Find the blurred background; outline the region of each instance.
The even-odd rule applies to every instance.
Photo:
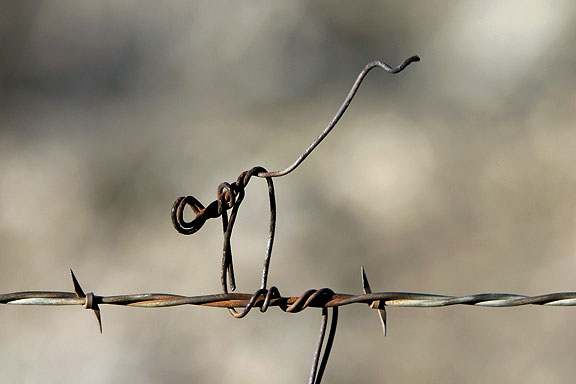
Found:
[[[270,280],[284,295],[297,295],[311,288],[329,287],[338,292],[361,293],[360,266],[365,265],[374,291],[405,291],[460,295],[495,291],[531,295],[576,290],[576,7],[572,1],[315,2],[97,1],[1,1],[0,10],[0,293],[28,290],[72,290],[68,269],[72,267],[86,291],[102,295],[149,292],[196,295],[220,292],[221,224],[214,219],[193,237],[180,236],[170,224],[170,206],[178,196],[192,194],[206,205],[215,199],[217,185],[258,164],[275,171],[290,165],[330,121],[364,64],[377,58],[394,65],[416,53],[423,59],[396,76],[375,70],[369,74],[349,110],[331,135],[297,171],[276,181],[278,208],[277,240],[272,258]],[[221,309],[182,307],[159,310],[103,306],[103,335],[99,334],[92,314],[77,307],[58,308],[5,306],[0,309],[0,382],[13,383],[224,383],[304,383],[308,376],[320,321],[318,309],[292,315],[272,309],[263,315],[256,311],[240,322]],[[325,377],[325,383],[399,383],[572,382],[576,377],[576,311],[572,308],[525,307],[502,309],[457,306],[433,309],[389,308],[388,336],[383,339],[377,314],[360,304],[343,308],[334,348]],[[258,287],[267,234],[267,199],[265,181],[253,179],[232,237],[239,292],[252,292]]]

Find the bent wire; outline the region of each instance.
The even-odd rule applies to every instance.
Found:
[[[217,189],[217,199],[205,208],[194,196],[184,196],[177,199],[172,207],[171,216],[174,227],[180,233],[187,235],[196,233],[205,223],[210,218],[222,217],[223,234],[224,238],[220,277],[223,293],[228,294],[228,280],[232,291],[236,290],[236,281],[234,273],[231,243],[232,233],[240,205],[244,199],[246,187],[252,176],[256,176],[267,179],[270,215],[268,240],[266,248],[260,289],[256,291],[246,305],[243,311],[239,312],[232,306],[228,308],[231,314],[237,318],[244,318],[262,295],[266,298],[261,310],[265,311],[273,298],[280,296],[277,287],[266,288],[275,233],[276,215],[275,193],[272,178],[284,176],[292,172],[308,157],[336,126],[352,101],[366,75],[374,68],[380,68],[391,74],[399,73],[412,63],[420,60],[419,56],[411,56],[394,68],[380,61],[369,62],[360,73],[336,114],[326,127],[321,133],[292,164],[283,170],[271,172],[262,167],[256,167],[241,173],[236,182],[230,183],[225,182],[220,184]],[[338,312],[335,306],[332,313],[332,320],[328,337],[320,365],[318,365],[326,328],[328,313],[326,308],[322,309],[322,325],[320,333],[320,339],[315,353],[309,383],[314,384],[320,384],[328,360],[335,334],[337,324]],[[188,204],[191,208],[196,217],[189,222],[184,219],[184,210]],[[386,313],[383,307],[378,309],[384,331],[386,335]],[[364,293],[372,293],[363,268],[362,274]],[[316,296],[318,292],[325,293],[321,290],[312,294],[310,299]],[[232,209],[229,218],[227,213],[228,209]],[[377,307],[382,306],[378,302]]]

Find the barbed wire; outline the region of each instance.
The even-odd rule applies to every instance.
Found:
[[[321,308],[322,315],[319,340],[314,354],[309,380],[309,384],[320,384],[326,368],[336,331],[339,307],[354,304],[365,304],[378,311],[385,336],[387,321],[386,307],[411,307],[426,308],[459,305],[469,305],[489,307],[510,307],[526,305],[559,306],[576,306],[576,292],[563,292],[532,296],[503,293],[486,293],[458,296],[403,292],[379,292],[373,293],[363,266],[361,272],[363,294],[338,293],[329,288],[310,289],[297,296],[283,296],[275,285],[267,288],[268,273],[275,235],[276,213],[276,199],[272,178],[284,176],[295,170],[334,128],[350,104],[365,76],[372,68],[381,68],[390,73],[399,73],[412,63],[420,60],[419,56],[411,56],[395,68],[379,61],[371,62],[361,71],[340,108],[325,129],[291,165],[280,171],[269,172],[264,167],[258,166],[241,173],[234,183],[220,183],[217,189],[217,199],[205,207],[193,196],[180,196],[172,205],[171,218],[175,229],[181,234],[192,235],[202,228],[208,219],[221,217],[224,238],[220,278],[222,287],[222,293],[194,296],[157,293],[148,293],[106,296],[96,295],[92,292],[85,293],[74,273],[70,271],[75,292],[43,291],[29,291],[0,294],[0,304],[57,306],[64,305],[81,305],[95,314],[100,332],[102,331],[101,305],[112,305],[151,308],[191,305],[227,308],[235,318],[244,318],[254,307],[265,313],[270,307],[277,307],[286,313],[298,313],[308,308]],[[228,283],[232,292],[237,288],[232,259],[231,238],[238,211],[244,198],[247,185],[253,176],[266,179],[267,183],[270,214],[270,221],[260,288],[251,294],[229,292]],[[185,220],[185,210],[188,205],[195,215],[192,221]],[[330,308],[332,313],[329,324],[328,313]]]
[[[296,313],[308,308],[329,308],[357,304],[367,304],[373,307],[409,307],[426,308],[459,305],[468,305],[488,307],[510,307],[530,305],[555,306],[576,306],[576,292],[561,292],[532,296],[504,293],[484,293],[461,296],[403,292],[380,292],[360,294],[338,293],[329,288],[310,289],[298,296],[281,296],[277,287],[271,287],[266,293],[259,290],[255,294],[245,293],[223,293],[193,296],[159,293],[147,293],[101,296],[90,293],[51,291],[26,291],[0,294],[0,304],[57,306],[70,305],[81,305],[91,310],[98,305],[110,305],[152,308],[157,308],[190,305],[226,308],[235,307],[251,309],[255,307],[264,312],[270,307],[278,307],[285,312]]]
[[[242,312],[235,312],[235,317],[240,318],[245,316],[254,308],[259,308],[260,312],[265,312],[271,307],[277,307],[286,313],[298,313],[308,308],[322,308],[322,320],[319,341],[314,355],[310,383],[320,383],[325,370],[335,336],[338,316],[338,307],[354,304],[368,304],[370,308],[378,310],[382,323],[384,334],[386,336],[387,322],[386,307],[405,307],[428,308],[458,305],[468,305],[488,307],[511,307],[529,305],[554,306],[576,306],[576,292],[563,292],[532,296],[503,293],[486,293],[458,296],[403,292],[380,292],[372,293],[363,266],[362,269],[363,294],[352,294],[338,293],[329,288],[310,289],[298,296],[282,296],[278,288],[273,286],[269,289],[259,289],[254,293],[226,293],[192,296],[158,293],[147,293],[105,296],[96,295],[91,292],[86,294],[71,269],[74,292],[46,291],[28,291],[0,294],[0,304],[53,306],[80,305],[94,313],[98,322],[99,329],[102,334],[102,320],[99,305],[110,305],[149,308],[159,308],[188,305],[228,308],[243,308]],[[330,307],[333,312],[328,338],[320,361],[328,320],[328,311]]]

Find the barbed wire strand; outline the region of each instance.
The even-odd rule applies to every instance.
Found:
[[[173,225],[180,234],[190,235],[196,233],[208,219],[221,217],[224,237],[221,270],[222,293],[196,296],[156,293],[148,293],[107,296],[96,295],[92,292],[85,293],[74,273],[70,271],[75,292],[43,291],[29,291],[0,294],[0,304],[57,306],[64,305],[81,305],[94,313],[102,333],[101,305],[112,305],[151,308],[160,308],[185,305],[207,306],[225,308],[236,318],[244,318],[254,307],[265,313],[269,307],[277,307],[287,313],[297,313],[309,308],[322,308],[320,333],[312,364],[309,380],[309,384],[320,384],[325,371],[336,333],[339,307],[354,304],[366,304],[378,311],[385,336],[387,327],[386,307],[408,307],[427,308],[457,305],[469,305],[489,307],[511,307],[525,305],[560,306],[576,306],[576,292],[563,292],[532,296],[502,293],[487,293],[458,296],[403,292],[372,292],[363,266],[361,271],[363,294],[349,294],[337,293],[328,288],[310,289],[298,296],[282,296],[278,288],[274,286],[267,288],[268,275],[275,234],[276,214],[276,200],[272,178],[284,176],[292,172],[305,160],[333,129],[346,111],[367,73],[374,68],[382,68],[389,73],[399,73],[412,63],[420,60],[419,56],[411,56],[394,68],[380,61],[371,62],[361,71],[340,108],[325,129],[300,156],[293,164],[281,171],[268,172],[264,167],[255,167],[240,174],[236,182],[220,184],[217,189],[217,199],[206,207],[192,196],[180,196],[173,205],[171,215]],[[252,294],[228,292],[228,283],[232,292],[237,288],[232,259],[231,238],[238,211],[245,195],[245,189],[253,175],[267,180],[270,221],[260,288]],[[184,218],[185,206],[190,206],[195,216],[191,222]],[[328,328],[328,312],[332,307],[332,315]]]
[[[337,307],[361,303],[370,305],[373,301],[382,301],[386,307],[411,307],[424,308],[441,307],[457,305],[469,305],[487,307],[512,307],[530,305],[555,306],[576,306],[576,292],[563,292],[532,296],[503,293],[485,293],[462,296],[451,296],[420,293],[398,292],[375,292],[377,293],[356,295],[340,293],[335,293],[325,301],[319,301],[308,304],[305,308]],[[156,308],[190,305],[226,308],[232,307],[247,308],[254,294],[242,293],[213,294],[194,296],[186,296],[174,294],[152,293],[135,294],[93,297],[97,304],[135,307]],[[78,298],[75,293],[55,291],[25,291],[5,294],[0,294],[0,304],[23,305],[52,305],[56,306],[67,305],[86,305],[86,298]],[[282,308],[290,305],[298,300],[300,296],[286,297],[282,296],[271,300],[268,306]],[[257,297],[251,307],[262,308],[265,297]],[[298,311],[285,311],[294,313]]]
[[[469,305],[487,307],[512,307],[530,305],[553,306],[576,306],[576,292],[560,292],[533,296],[505,293],[484,293],[461,296],[456,296],[422,293],[398,292],[379,292],[363,294],[354,294],[338,293],[328,288],[308,290],[298,296],[282,296],[276,287],[272,287],[266,292],[275,291],[274,297],[270,298],[259,289],[255,294],[243,293],[222,293],[192,296],[160,293],[146,293],[104,296],[88,293],[81,297],[75,292],[49,291],[26,291],[0,294],[0,304],[57,306],[72,305],[90,306],[88,301],[92,301],[92,305],[109,305],[151,308],[158,308],[188,305],[217,307],[260,308],[266,310],[270,307],[278,307],[286,312],[297,313],[308,308],[330,308],[356,304],[372,304],[377,300],[387,307],[409,307],[422,308],[443,307],[457,305]],[[74,275],[75,285],[80,286]]]
[[[366,304],[379,311],[384,329],[386,333],[386,315],[381,316],[386,307],[405,307],[428,308],[458,305],[470,305],[488,307],[511,307],[527,305],[558,306],[576,306],[576,292],[563,292],[532,296],[502,293],[487,293],[458,296],[402,292],[388,292],[366,293],[357,295],[337,293],[328,288],[310,289],[298,296],[282,296],[278,288],[273,286],[269,289],[258,289],[254,294],[242,293],[224,293],[194,296],[157,293],[146,293],[122,295],[102,296],[84,292],[74,273],[70,270],[75,292],[45,291],[29,291],[0,294],[0,304],[57,306],[80,305],[94,313],[98,322],[100,333],[102,333],[102,322],[99,305],[111,305],[147,308],[161,308],[186,305],[205,306],[224,308],[243,308],[235,317],[240,318],[245,317],[254,306],[264,313],[270,307],[277,307],[287,313],[297,313],[309,308],[322,308],[322,319],[319,340],[315,351],[309,380],[310,384],[320,384],[325,371],[335,336],[338,317],[338,307],[354,304]],[[320,360],[328,321],[328,308],[332,308],[332,318],[324,351]],[[362,269],[362,283],[365,292],[370,290],[363,266]]]
[[[462,296],[451,296],[420,293],[398,292],[375,292],[377,293],[355,295],[339,293],[334,293],[325,300],[311,302],[297,309],[314,308],[329,308],[361,303],[370,305],[375,301],[381,301],[386,307],[413,307],[424,308],[441,307],[457,305],[469,305],[487,307],[512,307],[528,305],[557,306],[576,306],[576,292],[563,292],[532,296],[502,293],[485,293]],[[253,307],[262,308],[266,296],[261,294],[254,300],[253,305],[249,305],[254,294],[242,293],[213,294],[194,296],[187,296],[174,294],[152,293],[105,296],[93,296],[94,304],[150,308],[157,308],[187,305],[205,306],[225,308],[234,307],[242,308]],[[0,304],[60,306],[65,305],[87,305],[87,298],[78,298],[75,293],[55,291],[25,291],[4,294],[0,294]],[[295,303],[301,296],[283,297],[272,298],[267,307],[279,307],[283,309]],[[295,313],[300,311],[286,311]]]

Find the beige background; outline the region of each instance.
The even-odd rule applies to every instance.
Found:
[[[415,53],[424,59],[398,76],[372,71],[337,129],[295,173],[277,181],[278,231],[269,280],[289,296],[314,287],[361,293],[360,266],[365,265],[374,290],[407,291],[461,295],[486,292],[537,294],[576,290],[576,7],[570,1],[412,2],[176,2],[135,1],[73,2],[0,2],[0,293],[24,290],[72,290],[67,268],[73,268],[85,290],[104,295],[147,292],[163,292],[195,295],[219,292],[220,223],[212,220],[194,237],[181,236],[170,226],[169,211],[175,197],[190,193],[206,204],[214,199],[217,185],[256,165],[279,170],[294,161],[331,119],[363,65],[376,58],[395,64]],[[103,307],[104,335],[99,335],[92,315],[78,307],[54,308],[4,306],[0,308],[0,383],[75,383],[306,383],[319,325],[318,309],[292,315],[276,310],[235,321],[224,310],[183,307],[159,310]],[[576,377],[576,311],[572,308],[525,307],[508,309],[457,307],[434,309],[389,308],[389,336],[383,339],[376,314],[361,305],[343,308],[325,383],[403,383],[572,383]],[[232,240],[240,291],[251,292],[258,286],[267,230],[266,183],[253,179]]]

